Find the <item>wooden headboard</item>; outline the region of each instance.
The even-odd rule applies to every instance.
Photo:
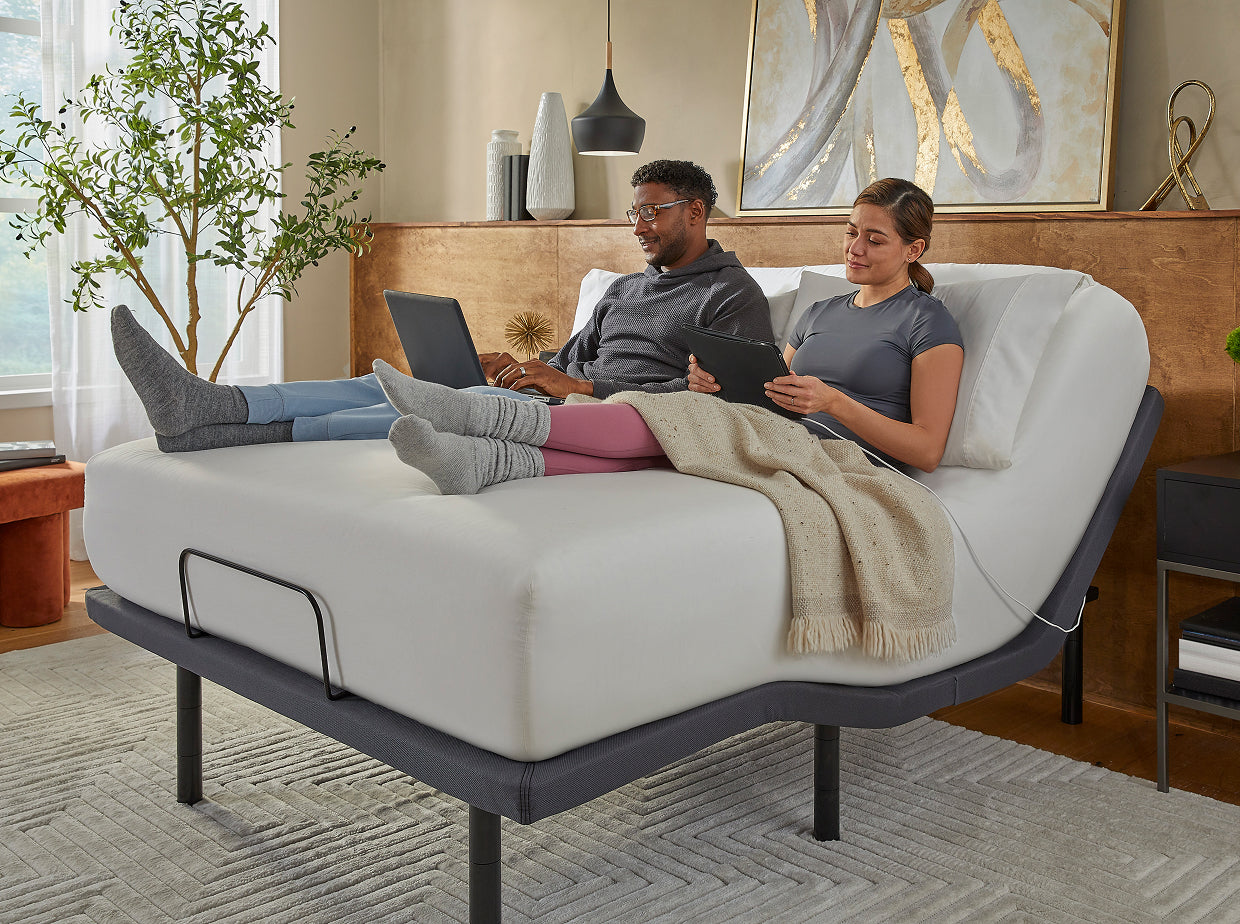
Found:
[[[1221,350],[1227,333],[1239,325],[1238,308],[1240,211],[1140,213],[1024,213],[939,216],[925,262],[1002,263],[1057,266],[1083,271],[1133,302],[1145,322],[1152,358],[1150,382],[1162,392],[1167,405],[1159,434],[1095,581],[1102,594],[1086,615],[1086,688],[1092,696],[1151,709],[1154,702],[1155,538],[1155,468],[1195,457],[1237,450],[1237,367]],[[407,369],[382,297],[385,288],[457,297],[480,350],[507,349],[503,327],[518,310],[538,310],[554,320],[561,343],[570,332],[582,276],[594,266],[627,273],[645,267],[630,226],[620,221],[377,224],[372,252],[353,259],[351,271],[351,360],[353,375],[366,374],[376,356]],[[843,217],[714,219],[707,232],[749,266],[789,266],[841,262]],[[1172,601],[1175,619],[1222,598],[1217,585],[1186,578]]]

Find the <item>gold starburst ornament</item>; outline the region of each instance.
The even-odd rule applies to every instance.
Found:
[[[549,318],[536,311],[525,311],[517,314],[510,319],[506,326],[505,332],[508,345],[515,351],[523,354],[527,360],[535,358],[540,351],[550,349],[554,344],[554,326]]]

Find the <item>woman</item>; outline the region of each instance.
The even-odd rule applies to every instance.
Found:
[[[846,279],[860,286],[857,292],[816,303],[804,313],[784,349],[784,359],[793,374],[769,384],[767,394],[779,405],[817,420],[839,433],[892,459],[932,472],[942,457],[954,411],[964,354],[958,328],[943,304],[931,296],[933,277],[918,261],[929,245],[934,207],[929,195],[907,180],[883,178],[859,193],[845,230]],[[710,375],[690,364],[689,388],[710,393],[719,389]]]
[[[856,293],[822,301],[808,308],[785,347],[784,357],[793,373],[766,384],[767,394],[777,403],[897,462],[932,472],[941,459],[952,419],[964,356],[958,328],[943,304],[929,294],[934,280],[918,261],[929,245],[934,205],[923,190],[906,180],[884,179],[870,185],[857,198],[845,229],[844,252],[847,279],[859,286]],[[405,376],[379,360],[374,369],[390,401],[404,416],[393,425],[389,437],[401,460],[427,473],[445,493],[472,493],[500,481],[545,475],[636,470],[667,463],[659,443],[636,410],[625,403],[552,406],[459,392]],[[720,390],[712,376],[691,358],[688,380],[690,390],[707,394]]]

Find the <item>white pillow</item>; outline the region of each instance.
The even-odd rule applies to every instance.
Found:
[[[1009,468],[1017,426],[1038,365],[1054,328],[1073,294],[1082,286],[1094,284],[1088,276],[1072,271],[1028,267],[1025,274],[936,285],[932,294],[943,302],[960,327],[966,353],[955,414],[941,464],[990,469]],[[858,290],[856,285],[837,275],[825,275],[805,270],[793,309],[780,336],[785,343],[804,311],[818,301]]]
[[[841,276],[819,274],[808,269],[801,273],[800,284],[792,309],[783,326],[774,328],[777,336],[777,342],[781,349],[785,346],[797,323],[808,308],[815,303],[836,296],[852,293],[858,291],[858,286],[849,282]]]
[[[964,345],[965,357],[955,413],[941,464],[990,469],[1009,468],[1017,427],[1038,365],[1053,330],[1073,294],[1082,287],[1094,284],[1091,278],[1075,271],[1062,271],[937,285],[932,293],[944,303],[959,325]]]
[[[803,267],[746,267],[747,271],[762,289],[767,298],[770,309],[772,330],[778,332],[785,323],[792,310],[800,282]]]
[[[583,277],[579,291],[579,298],[573,322],[572,334],[575,334],[584,327],[589,320],[596,305],[614,281],[624,274],[596,268],[591,270]]]
[[[960,282],[978,281],[1011,276],[1025,276],[1040,273],[1055,273],[1062,272],[1062,268],[1036,265],[979,263],[969,264],[945,263],[923,264],[934,278],[936,285]]]

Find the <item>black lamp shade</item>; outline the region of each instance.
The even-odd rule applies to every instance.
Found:
[[[582,154],[605,155],[637,154],[644,139],[645,120],[628,108],[618,94],[612,75],[612,70],[608,67],[600,92],[592,104],[583,112],[571,120],[571,129],[577,150]]]

